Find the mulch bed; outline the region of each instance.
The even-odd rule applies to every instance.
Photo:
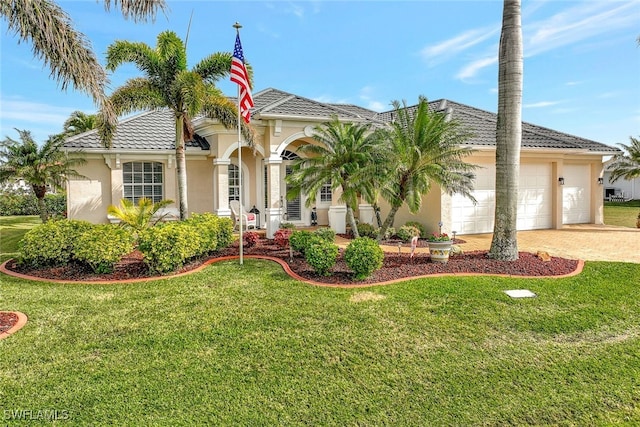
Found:
[[[243,250],[244,255],[262,255],[280,258],[288,263],[292,271],[304,278],[322,283],[342,285],[359,284],[373,284],[387,281],[433,274],[453,273],[462,274],[495,274],[519,276],[559,276],[573,273],[578,265],[578,260],[553,257],[548,261],[544,261],[534,254],[520,251],[518,260],[509,262],[489,259],[486,251],[468,252],[450,257],[447,264],[431,263],[428,253],[418,253],[412,258],[406,253],[385,253],[383,267],[366,280],[356,282],[342,257],[343,250],[330,276],[318,276],[298,253],[291,260],[289,249],[280,247],[272,240],[261,238],[255,246]],[[144,263],[141,252],[133,252],[116,265],[114,272],[107,274],[95,274],[88,267],[74,264],[61,267],[42,269],[30,269],[22,267],[11,261],[6,264],[7,269],[28,275],[47,279],[60,280],[95,281],[111,281],[153,277]],[[221,251],[217,256],[239,255],[239,248],[237,243]],[[183,267],[180,272],[189,271],[199,266],[210,258],[193,261]],[[425,247],[427,242],[420,240],[417,247]],[[396,247],[398,242],[385,242]],[[456,244],[464,242],[456,240]],[[402,244],[405,248],[410,245]]]
[[[15,325],[18,321],[18,314],[11,312],[0,312],[0,334],[8,330]]]

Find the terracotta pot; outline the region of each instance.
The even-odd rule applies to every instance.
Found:
[[[451,239],[447,241],[429,241],[428,244],[430,256],[432,262],[447,263],[448,261],[452,243]]]

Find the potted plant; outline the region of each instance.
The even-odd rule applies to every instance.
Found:
[[[439,233],[434,233],[427,238],[428,248],[429,246],[430,257],[432,262],[447,263],[448,261],[451,248],[453,242],[449,236],[445,233],[437,232]]]

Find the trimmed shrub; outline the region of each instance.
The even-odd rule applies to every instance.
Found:
[[[196,228],[203,240],[200,255],[211,253],[227,247],[234,241],[233,228],[233,221],[229,218],[219,217],[210,213],[204,213],[202,214],[193,214],[190,218],[183,222]]]
[[[71,220],[53,220],[38,226],[28,231],[19,244],[19,262],[28,265],[35,267],[54,266],[64,265],[68,263],[73,259],[74,249],[79,238],[84,232],[89,230],[94,226],[90,223],[85,221]]]
[[[405,242],[406,242],[410,241],[412,237],[419,236],[420,236],[420,231],[416,227],[410,226],[405,226],[407,225],[400,227],[396,234],[398,238]]]
[[[339,252],[338,246],[330,242],[328,242],[317,237],[314,238],[316,239],[305,251],[305,258],[308,264],[312,267],[317,274],[325,276],[330,274],[329,272],[336,262]]]
[[[313,233],[314,235],[318,236],[324,240],[331,242],[335,242],[335,237],[336,235],[335,230],[332,229],[327,227],[317,228]]]
[[[282,229],[296,229],[295,224],[294,224],[290,222],[282,222],[279,228]]]
[[[293,230],[289,229],[278,229],[274,234],[274,241],[280,246],[284,248],[288,247],[289,243],[289,238]]]
[[[393,227],[388,227],[386,231],[384,236],[382,236],[382,240],[388,240],[395,236],[396,232],[395,228]],[[379,228],[377,229],[376,230],[376,239],[381,229]]]
[[[260,239],[260,237],[258,233],[253,231],[248,231],[244,233],[243,234],[243,238],[245,246],[249,248],[255,246]]]
[[[363,237],[353,240],[347,247],[344,256],[346,264],[355,274],[355,280],[362,280],[368,277],[375,271],[381,268],[384,257],[384,253],[376,241],[367,237]]]
[[[375,228],[370,224],[366,223],[359,223],[357,226],[358,232],[360,237],[367,237],[375,239],[377,237],[377,233]]]
[[[107,273],[112,272],[115,264],[124,256],[130,253],[134,248],[134,236],[129,230],[109,224],[92,225],[92,227],[79,236],[75,246],[74,256],[78,261],[83,262],[89,265],[95,273]]]
[[[203,240],[198,232],[198,228],[186,222],[178,222],[174,223],[166,223],[147,229],[140,233],[139,238],[139,249],[144,255],[144,260],[152,271],[160,273],[166,273],[174,271],[183,266],[186,261],[202,253],[201,247]]]
[[[289,238],[289,243],[292,249],[300,253],[304,256],[306,250],[309,246],[313,238],[320,239],[311,232],[306,230],[294,230],[291,234]]]
[[[405,226],[411,226],[416,228],[420,232],[419,237],[423,238],[427,238],[427,233],[424,225],[416,221],[409,221],[405,223]]]

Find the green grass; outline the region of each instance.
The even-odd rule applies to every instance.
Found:
[[[290,279],[275,263],[247,259],[242,267],[235,261],[215,264],[191,276],[136,284],[92,285],[66,285],[31,282],[1,275],[0,310],[21,310],[29,316],[29,323],[18,333],[0,342],[0,410],[68,410],[71,425],[374,425],[589,425],[640,424],[640,264],[589,262],[580,276],[562,279],[513,279],[490,277],[453,277],[415,280],[389,286],[347,290],[312,287]],[[517,300],[508,299],[503,290],[526,287],[538,294],[538,298]]]
[[[605,202],[604,209],[604,222],[608,225],[612,225],[636,228],[637,217],[640,212],[640,200],[632,200],[628,202]]]
[[[18,243],[26,232],[26,231],[42,223],[39,216],[4,216],[0,218],[0,263],[1,263],[17,255],[18,247]]]

